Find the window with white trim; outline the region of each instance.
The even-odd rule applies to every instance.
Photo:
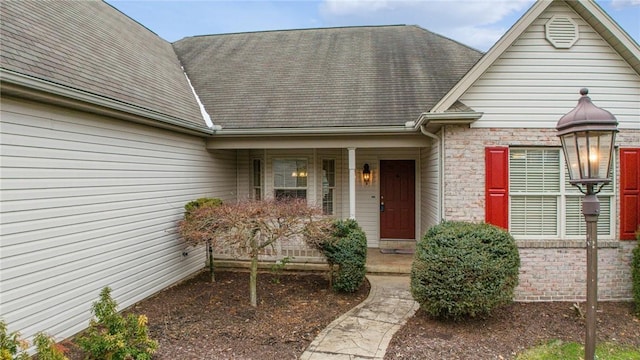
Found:
[[[262,200],[262,161],[259,159],[253,159],[252,164],[252,192],[253,190],[252,196],[254,200]]]
[[[578,189],[570,184],[563,154],[560,148],[510,148],[509,155],[510,232],[517,238],[526,239],[583,239],[586,233],[584,216],[581,211],[581,205],[583,196]],[[614,196],[613,182],[602,188],[598,196],[601,206],[601,211],[598,223],[598,234],[603,238],[612,238],[614,231],[612,227],[614,221],[611,209]]]
[[[287,199],[294,198],[307,199],[307,179],[308,175],[307,168],[307,161],[298,159],[277,159],[273,161],[274,183],[274,197],[277,199]]]
[[[335,193],[335,160],[331,159],[322,159],[322,210],[325,215],[334,215]]]

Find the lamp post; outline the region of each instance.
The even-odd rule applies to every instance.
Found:
[[[580,91],[581,96],[576,107],[568,113],[561,117],[556,128],[561,141],[569,173],[571,184],[578,187],[585,196],[582,205],[582,212],[585,217],[587,233],[586,237],[587,257],[587,298],[585,348],[585,360],[593,360],[595,355],[596,331],[597,283],[597,223],[600,210],[600,204],[596,195],[604,185],[610,182],[609,175],[611,161],[617,129],[617,120],[611,113],[592,104],[591,100],[587,95],[589,90],[583,87]]]

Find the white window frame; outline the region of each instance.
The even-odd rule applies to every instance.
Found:
[[[555,196],[557,203],[557,211],[556,234],[552,235],[534,234],[530,235],[524,234],[513,234],[514,238],[522,240],[584,240],[585,236],[585,226],[581,226],[581,233],[574,235],[567,235],[567,198],[574,196],[582,196],[577,188],[569,184],[564,153],[560,147],[535,147],[510,147],[509,152],[509,229],[513,229],[513,197],[522,196]],[[516,192],[512,186],[512,150],[557,150],[559,154],[560,170],[560,184],[559,191],[551,193],[533,192]],[[613,163],[612,170],[612,179],[611,183],[604,187],[598,196],[602,209],[608,205],[609,211],[609,225],[607,230],[604,221],[598,221],[599,227],[598,238],[602,240],[613,240],[615,236],[616,217],[615,210],[616,192],[615,163]],[[584,218],[580,212],[579,217],[584,222]],[[603,233],[603,231],[608,230],[608,233]],[[599,219],[602,220],[602,214]]]
[[[261,158],[251,158],[251,187],[252,191],[251,196],[253,200],[262,200],[264,197],[263,187],[264,181],[264,166],[263,162]],[[256,162],[259,168],[259,172],[256,177]]]

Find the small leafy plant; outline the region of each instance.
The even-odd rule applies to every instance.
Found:
[[[34,343],[36,347],[38,355],[37,358],[39,360],[69,360],[64,354],[65,348],[61,345],[56,343],[52,338],[48,336],[43,333],[37,333],[34,339]]]
[[[0,320],[0,360],[27,360],[31,359],[26,350],[30,347],[28,340],[21,339],[20,332],[15,332],[7,333],[7,324],[2,320]],[[69,360],[64,354],[65,348],[55,342],[52,338],[41,332],[39,332],[35,335],[34,342],[38,354],[37,357],[38,360]]]
[[[117,303],[111,296],[111,290],[108,286],[101,291],[99,301],[93,303],[92,311],[96,318],[90,321],[89,328],[78,339],[78,344],[87,355],[88,359],[101,360],[150,360],[158,345],[156,341],[150,339],[148,335],[147,320],[146,316],[129,314],[126,318],[117,312]]]
[[[270,268],[271,271],[274,276],[272,280],[274,283],[279,284],[280,282],[280,276],[284,270],[287,264],[293,260],[293,257],[291,257],[287,256],[275,262]]]
[[[7,326],[4,320],[0,320],[0,360],[29,360],[30,358],[26,351],[29,347],[29,342],[21,338],[21,334],[16,331],[7,334]]]

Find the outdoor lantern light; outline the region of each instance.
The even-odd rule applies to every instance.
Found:
[[[592,104],[591,100],[587,95],[589,90],[584,88],[579,91],[582,96],[574,109],[560,118],[556,128],[561,141],[569,173],[571,184],[578,187],[585,196],[582,205],[582,212],[585,217],[587,234],[586,242],[587,250],[587,299],[585,347],[585,360],[594,360],[595,355],[597,291],[597,222],[600,211],[600,205],[596,195],[604,185],[610,182],[609,173],[617,129],[617,120],[611,113]]]
[[[365,163],[363,168],[362,177],[364,184],[367,185],[370,183],[371,179],[371,173],[370,168],[368,163]]]

